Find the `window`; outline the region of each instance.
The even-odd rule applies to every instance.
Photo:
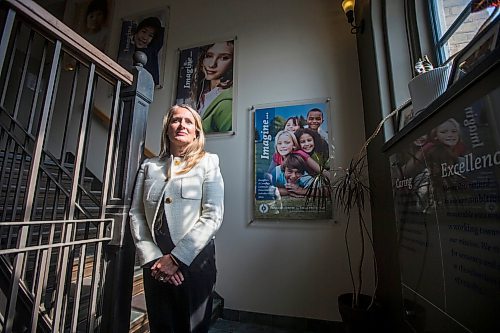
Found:
[[[482,1],[474,0],[431,0],[429,1],[434,31],[435,48],[437,52],[437,57],[440,64],[444,63],[468,44],[479,31],[499,14],[499,0]]]

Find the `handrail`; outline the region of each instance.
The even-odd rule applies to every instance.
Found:
[[[29,20],[40,28],[51,33],[58,39],[62,41],[66,46],[78,51],[78,53],[83,55],[98,67],[110,73],[121,81],[130,86],[133,81],[133,75],[124,68],[119,65],[109,57],[52,15],[47,12],[39,5],[33,1],[29,0],[4,0]]]
[[[99,109],[94,106],[92,111],[93,115],[97,118],[102,122],[104,126],[109,126],[110,122],[110,119],[107,114],[106,114]],[[151,150],[146,147],[144,147],[144,155],[148,158],[150,158],[156,156]]]

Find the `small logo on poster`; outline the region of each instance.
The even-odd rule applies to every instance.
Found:
[[[267,204],[263,203],[259,206],[259,211],[263,214],[265,214],[269,212],[269,206]]]

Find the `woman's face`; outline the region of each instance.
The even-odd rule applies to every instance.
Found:
[[[294,124],[294,120],[293,119],[289,119],[285,125],[285,130],[286,130],[294,132],[300,128],[300,126]]]
[[[207,80],[219,80],[223,76],[226,71],[232,67],[233,59],[233,45],[225,42],[221,43],[216,43],[208,49],[204,59],[203,60],[203,71]]]
[[[286,156],[293,151],[294,147],[292,138],[287,133],[283,133],[277,138],[276,147],[278,153],[283,156]]]
[[[171,119],[168,126],[168,137],[172,146],[182,147],[187,145],[192,142],[196,139],[196,130],[195,119],[192,113],[187,109],[180,107],[174,109]]]
[[[137,31],[134,35],[134,42],[136,47],[139,48],[147,48],[148,46],[151,42],[155,35],[155,29],[152,27],[148,27],[146,26]]]
[[[449,121],[446,121],[446,122],[442,124],[437,127],[437,140],[447,146],[452,147],[456,145],[458,143],[459,139],[459,134],[458,129],[454,123]]]
[[[311,134],[305,133],[301,135],[299,139],[299,143],[302,150],[303,150],[309,154],[313,152],[315,147],[314,138],[310,135]]]

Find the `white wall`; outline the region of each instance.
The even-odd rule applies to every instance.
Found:
[[[341,217],[338,224],[284,223],[277,225],[249,225],[252,206],[252,187],[251,125],[249,119],[249,107],[258,104],[331,97],[331,131],[336,147],[337,165],[345,165],[349,156],[358,151],[364,140],[364,128],[355,36],[351,34],[339,1],[323,0],[260,0],[246,1],[224,0],[143,0],[139,10],[137,0],[122,0],[115,10],[113,29],[113,36],[119,36],[120,18],[169,4],[170,8],[164,88],[156,91],[154,101],[150,111],[146,146],[157,153],[159,149],[162,116],[171,104],[176,70],[177,49],[196,45],[218,39],[237,36],[235,72],[237,79],[237,91],[235,95],[236,135],[227,137],[208,138],[207,150],[219,154],[226,186],[225,199],[226,210],[223,224],[217,236],[217,252],[218,278],[216,290],[225,298],[225,308],[271,314],[331,320],[340,320],[337,305],[337,295],[351,290],[343,238],[344,222]],[[111,46],[116,54],[118,40],[114,39],[116,44]]]

